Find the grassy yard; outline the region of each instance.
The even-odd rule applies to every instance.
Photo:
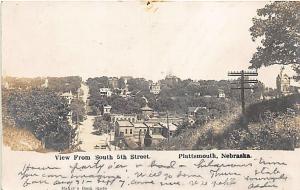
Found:
[[[3,128],[3,143],[4,145],[9,147],[13,150],[24,151],[36,151],[40,149],[41,149],[41,143],[29,130],[21,128],[18,128],[10,126],[4,125]]]

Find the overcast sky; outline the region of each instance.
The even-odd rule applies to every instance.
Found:
[[[227,71],[246,69],[250,64],[249,62],[256,47],[255,43],[251,41],[249,29],[251,25],[251,18],[256,15],[256,10],[264,6],[266,2],[170,2],[154,3],[152,8],[147,9],[145,3],[139,2],[51,2],[14,2],[4,3],[2,17],[3,25],[2,29],[3,41],[2,51],[3,74],[22,77],[79,75],[85,78],[104,75],[113,76],[131,75],[135,77],[143,77],[147,79],[157,80],[163,78],[166,74],[171,73],[181,78],[202,79],[228,79]],[[268,86],[275,86],[275,79],[280,67],[267,67],[259,70],[259,78]]]

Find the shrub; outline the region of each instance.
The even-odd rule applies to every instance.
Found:
[[[97,133],[100,134],[110,132],[111,130],[109,121],[105,120],[106,119],[108,118],[104,118],[101,116],[97,116],[99,117],[95,117],[94,123],[93,125],[94,129],[98,131]]]
[[[278,115],[270,112],[263,113],[263,118],[258,122],[253,122],[249,124],[249,129],[247,130],[240,128],[230,131],[226,136],[226,145],[231,149],[253,149],[276,150],[292,150],[296,147],[299,147],[300,137],[300,129],[299,116],[294,116],[283,114]]]

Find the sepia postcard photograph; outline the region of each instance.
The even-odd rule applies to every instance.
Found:
[[[2,124],[2,176],[3,190],[23,189],[88,190],[156,188],[165,189],[299,189],[299,175],[292,168],[299,170],[300,138],[300,1],[185,1],[141,0],[132,1],[1,1],[1,50],[2,74],[1,78]],[[138,172],[138,167],[151,173]],[[14,160],[17,164],[11,167],[9,162]],[[105,168],[111,159],[113,164]],[[178,163],[182,158],[187,163]],[[161,164],[171,158],[176,159]],[[204,173],[199,174],[199,167]],[[130,176],[130,182],[125,181]]]

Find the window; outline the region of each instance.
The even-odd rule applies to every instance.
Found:
[[[132,129],[130,129],[130,134],[132,134]]]
[[[125,128],[125,134],[129,133],[128,132],[127,128],[126,130]]]
[[[153,128],[153,132],[155,135],[156,131],[156,128]]]

